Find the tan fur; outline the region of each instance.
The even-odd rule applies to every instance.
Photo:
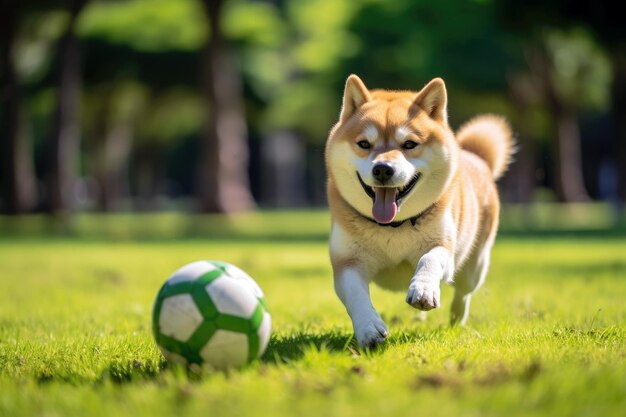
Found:
[[[504,119],[496,116],[484,116],[474,119],[463,127],[456,138],[447,123],[447,95],[443,80],[435,79],[419,92],[404,91],[368,90],[359,78],[353,75],[347,79],[340,121],[331,129],[326,148],[326,162],[328,174],[328,199],[333,221],[330,248],[337,292],[352,319],[356,338],[362,346],[376,345],[387,337],[387,328],[371,303],[366,286],[371,282],[393,290],[408,290],[407,303],[424,310],[439,307],[439,281],[454,283],[456,291],[452,306],[451,322],[463,324],[466,320],[471,295],[483,282],[489,262],[489,255],[497,230],[499,211],[499,201],[494,179],[502,175],[510,159],[512,144],[510,130]],[[397,227],[383,227],[372,220],[373,198],[366,193],[359,181],[357,171],[368,187],[389,187],[399,194],[413,177],[420,179],[401,201],[394,222],[405,222]],[[395,173],[387,185],[381,185],[371,172],[371,167],[381,161],[392,165]],[[373,138],[370,149],[362,149],[357,143]],[[414,149],[401,148],[407,139],[418,144]],[[427,213],[412,224],[409,220],[423,212]]]

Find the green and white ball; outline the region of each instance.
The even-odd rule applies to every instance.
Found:
[[[252,278],[238,267],[221,261],[197,261],[186,265],[175,272],[165,283],[160,290],[155,301],[153,312],[153,332],[158,346],[168,361],[185,365],[198,365],[204,368],[223,370],[242,366],[261,356],[265,350],[270,339],[271,325],[271,318],[266,306],[262,290]]]

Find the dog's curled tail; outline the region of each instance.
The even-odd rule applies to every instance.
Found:
[[[515,144],[512,135],[511,128],[505,119],[499,116],[487,114],[478,116],[470,120],[460,127],[456,135],[462,149],[466,150],[475,154],[485,161],[491,170],[494,179],[500,178],[504,173],[512,160],[512,156],[515,151]]]

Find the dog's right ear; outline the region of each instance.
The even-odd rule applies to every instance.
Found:
[[[344,92],[342,109],[340,115],[340,121],[344,122],[349,118],[367,101],[371,100],[371,96],[369,91],[360,78],[352,73],[347,79]]]

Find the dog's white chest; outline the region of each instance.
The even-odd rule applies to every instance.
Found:
[[[418,262],[422,255],[429,249],[426,241],[421,239],[422,235],[410,229],[390,228],[372,228],[357,236],[352,236],[345,232],[341,226],[335,224],[331,233],[330,246],[331,254],[339,258],[354,259],[364,268],[369,270],[364,271],[370,280],[384,288],[394,290],[405,290],[414,273]]]

